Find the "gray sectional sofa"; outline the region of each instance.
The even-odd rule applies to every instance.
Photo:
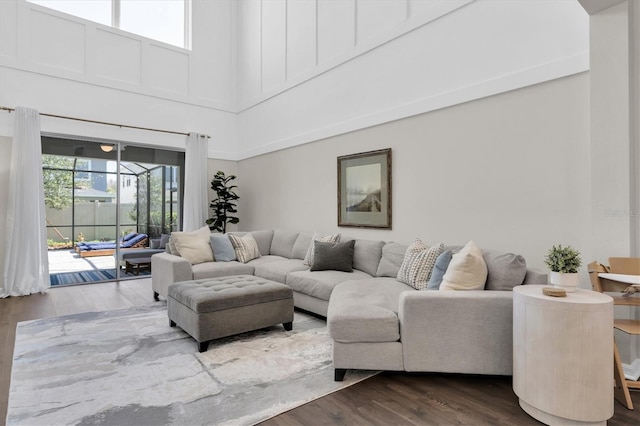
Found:
[[[169,285],[176,282],[234,275],[253,275],[286,284],[293,289],[295,307],[326,317],[330,335],[334,341],[335,380],[341,380],[348,369],[442,372],[501,375],[512,375],[512,287],[524,284],[547,284],[547,275],[526,268],[521,256],[489,250],[482,251],[489,272],[485,290],[459,291],[416,290],[396,279],[408,245],[391,242],[356,239],[353,260],[353,272],[330,270],[312,271],[303,262],[314,233],[277,230],[251,231],[262,256],[246,263],[234,262],[206,262],[195,265],[175,254],[161,253],[152,256],[152,285],[155,297],[167,295]],[[515,264],[522,270],[520,274],[511,274],[504,270]],[[351,240],[343,235],[341,241]]]

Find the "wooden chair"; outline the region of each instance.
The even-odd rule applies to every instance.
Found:
[[[610,270],[609,272],[613,273],[631,275],[640,275],[640,258],[622,257],[609,257],[609,266]]]
[[[601,292],[621,292],[626,289],[629,285],[611,280],[605,279],[598,276],[599,273],[607,272],[616,274],[635,275],[640,275],[640,258],[612,258],[609,259],[610,263],[609,267],[602,265],[597,262],[593,262],[588,265],[588,271],[593,290]],[[629,409],[633,411],[633,405],[630,394],[629,389],[640,389],[640,381],[632,381],[625,378],[619,353],[617,346],[614,340],[614,373],[615,385],[614,394],[615,398]],[[614,328],[631,335],[640,335],[640,320],[624,319],[614,319]],[[635,306],[640,307],[640,298],[636,297],[624,297],[621,295],[612,295],[614,301],[614,305],[625,306]]]

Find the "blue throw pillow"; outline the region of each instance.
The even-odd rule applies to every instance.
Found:
[[[451,260],[453,254],[452,250],[447,250],[442,253],[437,258],[429,281],[427,287],[428,290],[438,290]]]
[[[210,238],[210,243],[214,256],[214,260],[222,262],[234,261],[237,259],[235,251],[233,246],[228,236],[223,234],[212,234]]]

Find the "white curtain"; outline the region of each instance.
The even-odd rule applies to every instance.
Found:
[[[187,138],[185,158],[185,176],[183,228],[184,231],[192,231],[200,228],[206,225],[206,221],[208,214],[208,207],[207,192],[209,184],[207,178],[208,138],[196,133],[190,133]]]
[[[6,231],[5,254],[3,269],[3,283],[0,289],[0,297],[19,296],[45,292],[50,287],[47,248],[46,220],[42,168],[42,158],[40,130],[40,116],[37,110],[17,106],[15,114],[14,134],[12,144],[10,165]]]

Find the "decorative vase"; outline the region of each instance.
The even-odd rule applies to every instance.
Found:
[[[578,286],[579,282],[579,273],[565,273],[550,271],[550,283],[554,285],[554,287],[561,288],[568,292],[575,292]]]

